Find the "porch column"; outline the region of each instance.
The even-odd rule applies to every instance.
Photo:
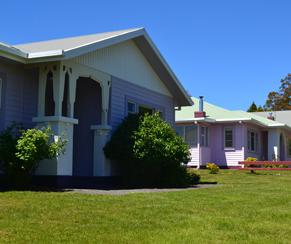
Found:
[[[75,74],[71,74],[69,78],[69,100],[68,111],[68,115],[70,118],[74,118],[74,107],[76,95],[76,87],[78,76]]]
[[[66,66],[63,66],[61,62],[57,63],[49,64],[40,68],[39,80],[38,109],[38,113],[37,117],[33,118],[33,122],[36,122],[38,128],[50,127],[55,136],[56,141],[60,136],[67,141],[65,153],[60,155],[55,159],[51,160],[44,160],[40,162],[39,166],[36,171],[36,174],[43,175],[72,175],[73,163],[73,131],[74,125],[78,123],[77,119],[70,118],[62,116],[62,106],[64,90],[65,79],[65,75],[67,71]],[[45,94],[47,73],[50,71],[53,73],[53,97],[55,104],[55,110],[53,116],[45,116]],[[70,101],[74,101],[74,92],[72,92],[73,97],[70,97]],[[69,83],[69,87],[72,87],[73,90],[75,85],[71,86]]]
[[[269,129],[268,132],[268,160],[272,161],[273,160],[277,161],[280,160],[280,154],[279,156],[280,150],[280,130],[278,129]]]
[[[39,76],[38,89],[38,108],[37,110],[38,116],[44,116],[45,114],[45,93],[47,78],[47,72],[48,72],[45,67],[41,66],[40,68],[39,66],[39,73],[38,78]]]
[[[110,160],[109,160],[105,157],[103,149],[110,137],[111,127],[108,123],[109,99],[110,101],[110,91],[111,81],[105,80],[107,81],[101,81],[100,85],[101,87],[102,101],[101,124],[102,125],[92,125],[91,128],[94,132],[94,160],[93,175],[96,176],[110,176],[111,174],[111,165]]]
[[[55,111],[54,115],[57,116],[62,116],[62,106],[64,91],[65,77],[65,73],[63,69],[62,70],[62,65],[57,65],[53,67],[53,94],[55,105]]]

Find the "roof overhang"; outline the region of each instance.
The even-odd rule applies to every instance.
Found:
[[[92,52],[102,48],[114,45],[127,40],[133,40],[159,77],[163,82],[175,99],[175,106],[191,106],[193,103],[190,97],[161,54],[143,27],[138,29],[132,30],[115,36],[111,36],[95,42],[87,43],[84,45],[77,46],[73,48],[65,50],[55,50],[43,52],[38,52],[26,53],[12,46],[0,43],[0,56],[15,60],[15,61],[26,64],[66,60]]]

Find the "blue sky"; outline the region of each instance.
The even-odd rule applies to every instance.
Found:
[[[246,109],[252,101],[263,104],[269,91],[277,89],[281,78],[291,71],[291,28],[291,1],[275,0],[238,0],[234,1],[198,0],[161,1],[156,0],[136,1],[125,0],[87,1],[60,0],[40,1],[19,1],[11,0],[1,2],[1,10],[0,41],[12,44],[36,41],[136,27],[145,27],[165,58],[190,94],[194,96],[204,95],[206,100],[229,109]]]

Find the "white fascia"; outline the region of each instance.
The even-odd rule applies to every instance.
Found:
[[[63,50],[51,50],[53,51],[37,52],[29,53],[28,56],[29,59],[49,57],[59,56],[63,56],[64,52]]]

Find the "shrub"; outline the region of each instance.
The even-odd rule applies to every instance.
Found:
[[[38,129],[32,129],[24,130],[18,126],[13,125],[4,130],[0,135],[0,160],[2,163],[4,172],[10,179],[15,180],[15,179],[19,180],[22,178],[25,180],[29,175],[33,173],[38,165],[39,161],[46,159],[53,159],[59,154],[64,152],[64,148],[66,141],[60,138],[56,141],[52,141],[52,132],[50,128]]]
[[[188,184],[187,170],[181,164],[187,164],[190,159],[189,148],[179,136],[177,136],[171,126],[161,119],[158,114],[150,115],[146,114],[142,116],[136,115],[129,115],[113,134],[111,139],[106,145],[104,149],[105,155],[110,159],[118,161],[121,166],[121,172],[125,184],[138,187],[151,186],[159,187],[181,186]]]
[[[206,168],[209,169],[211,175],[212,174],[217,174],[219,171],[219,166],[215,165],[217,164],[211,163],[207,163]]]
[[[245,161],[248,162],[256,162],[257,160],[257,158],[253,157],[248,157],[248,159],[247,157]],[[252,168],[256,168],[258,166],[254,164],[247,164],[246,167]]]
[[[188,169],[187,172],[188,176],[188,180],[189,184],[194,185],[199,183],[200,181],[201,176],[198,174],[197,170],[193,169]]]

